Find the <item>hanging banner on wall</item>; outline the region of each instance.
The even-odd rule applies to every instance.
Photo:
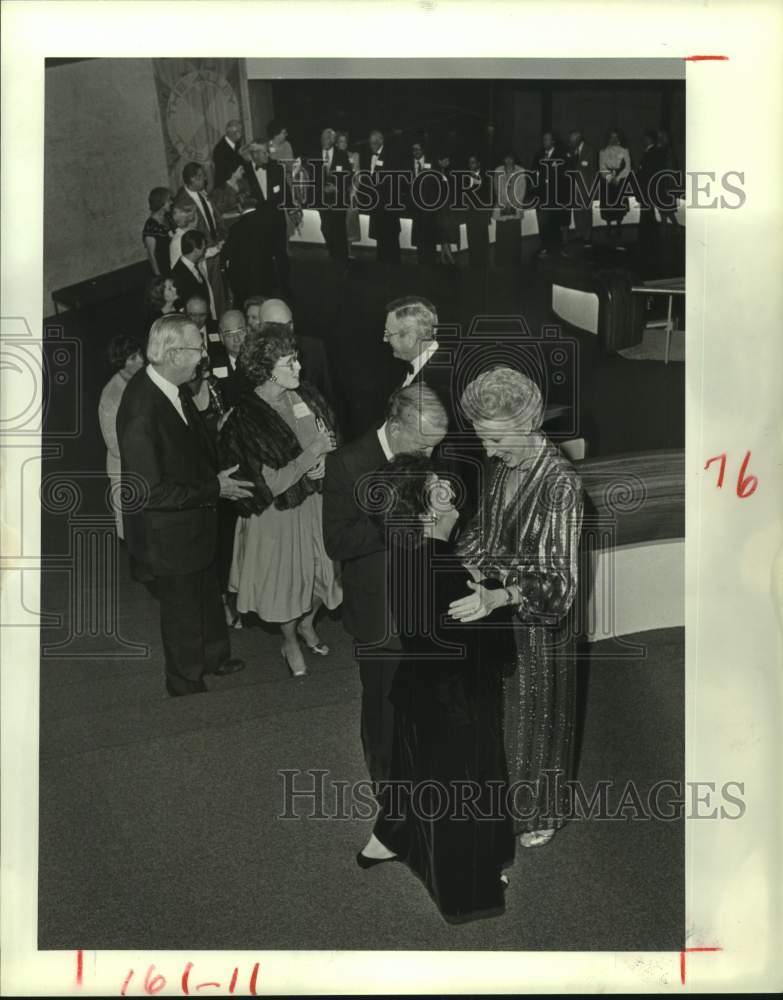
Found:
[[[205,166],[210,187],[214,176],[211,159],[214,147],[224,133],[226,123],[232,119],[241,119],[247,136],[249,117],[247,106],[243,59],[177,58],[153,59],[157,93],[160,109],[170,184],[174,192],[182,185],[182,169],[187,162],[197,162]]]

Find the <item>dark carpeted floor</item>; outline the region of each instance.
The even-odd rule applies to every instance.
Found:
[[[43,949],[415,949],[680,950],[684,937],[684,836],[682,822],[581,821],[571,823],[542,851],[520,851],[514,867],[505,917],[462,927],[446,926],[418,881],[400,865],[361,872],[352,858],[372,826],[367,819],[277,819],[284,808],[282,770],[328,769],[330,779],[354,782],[365,778],[358,733],[359,685],[348,639],[336,619],[321,629],[334,650],[303,682],[288,678],[273,631],[260,626],[232,634],[234,650],[249,662],[245,673],[213,681],[208,695],[172,700],[163,693],[157,606],[143,587],[129,580],[123,554],[117,572],[81,591],[81,599],[102,600],[122,639],[80,635],[69,605],[76,520],[104,513],[103,452],[95,415],[99,393],[108,376],[102,357],[109,338],[120,330],[144,337],[143,304],[136,290],[92,310],[58,317],[59,335],[48,347],[52,369],[57,344],[71,352],[64,383],[49,381],[46,443],[58,447],[42,468],[52,478],[43,520],[42,610],[63,620],[42,632],[41,707],[39,947]],[[347,437],[362,430],[378,416],[399,372],[381,341],[385,302],[394,295],[424,292],[438,305],[442,321],[468,327],[477,316],[523,316],[534,337],[550,319],[543,275],[530,241],[520,275],[469,272],[463,259],[455,271],[421,272],[409,258],[392,279],[364,255],[346,277],[334,273],[320,249],[295,250],[296,329],[324,339],[331,360]],[[595,644],[582,668],[586,697],[580,778],[588,790],[598,779],[614,780],[613,802],[631,779],[643,795],[656,780],[680,780],[683,772],[683,633],[673,630],[628,638],[645,645],[645,659],[620,659],[615,644]],[[684,367],[603,356],[592,337],[564,330],[577,347],[562,393],[576,393],[576,434],[586,436],[592,455],[684,445]],[[81,504],[67,512],[54,488],[67,480]],[[72,637],[66,650],[51,646]]]
[[[260,626],[232,634],[233,649],[249,662],[245,673],[212,681],[210,694],[169,700],[163,692],[155,601],[129,578],[123,560],[119,584],[119,632],[124,639],[149,646],[148,657],[89,660],[91,639],[82,639],[83,659],[44,658],[41,675],[39,945],[41,949],[149,949],[680,950],[684,932],[684,835],[681,821],[574,820],[543,850],[518,850],[504,917],[455,928],[444,923],[421,884],[402,865],[359,871],[353,856],[369,835],[371,820],[350,817],[350,797],[341,810],[332,781],[357,782],[366,778],[358,734],[360,688],[349,642],[338,621],[326,621],[321,631],[334,650],[328,659],[311,658],[311,676],[297,682],[289,677],[278,653],[279,638]],[[580,775],[588,795],[598,780],[613,780],[610,802],[616,806],[627,781],[634,781],[643,801],[655,781],[681,778],[683,763],[683,634],[679,629],[628,637],[646,647],[644,660],[620,660],[608,643],[591,646],[589,674]],[[282,771],[327,770],[324,797],[299,799],[286,811]],[[67,612],[65,591],[52,574],[45,583],[44,604],[51,613]],[[297,790],[315,789],[315,776],[300,773],[292,779]],[[45,630],[44,642],[57,642],[64,630]]]

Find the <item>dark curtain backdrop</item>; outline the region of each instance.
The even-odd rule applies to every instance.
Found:
[[[505,148],[512,147],[526,166],[539,146],[542,128],[552,126],[564,139],[572,128],[580,128],[591,143],[600,148],[610,127],[617,127],[624,131],[632,157],[637,163],[642,151],[642,134],[647,128],[667,128],[680,166],[684,163],[685,89],[684,81],[603,81],[322,79],[296,80],[248,81],[254,124],[263,129],[268,118],[254,108],[269,100],[270,88],[276,114],[286,121],[296,156],[316,152],[323,127],[344,128],[351,134],[351,147],[361,149],[371,128],[379,127],[405,145],[424,134],[430,156],[444,148],[461,166],[472,151],[478,152],[487,167],[496,165]]]

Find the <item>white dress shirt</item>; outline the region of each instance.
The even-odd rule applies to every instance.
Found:
[[[377,152],[372,155],[371,162],[371,172],[375,171],[378,162],[379,160],[383,166],[383,146]]]
[[[208,198],[201,192],[192,191],[185,186],[185,190],[194,202],[201,215],[205,216],[208,227],[217,231],[217,225],[213,210]]]
[[[322,150],[322,157],[326,166],[331,168],[333,157],[334,147],[330,147],[332,148]]]
[[[430,359],[438,349],[439,345],[437,341],[432,341],[428,347],[424,350],[410,363],[413,369],[402,383],[401,388],[404,388],[410,385],[423,367]]]
[[[387,461],[391,462],[394,458],[394,454],[391,449],[388,439],[386,427],[386,422],[376,432],[380,444]]]
[[[210,312],[212,319],[217,319],[214,297],[207,275],[206,261],[203,257],[197,266],[188,257],[180,256],[183,263],[193,275],[203,283],[205,292],[208,296]]]
[[[254,169],[255,175],[258,181],[264,199],[267,200],[267,170],[257,165]]]
[[[179,387],[161,375],[152,363],[146,367],[146,373],[151,380],[164,394],[170,401],[185,424],[188,423],[183,410],[179,394]]]

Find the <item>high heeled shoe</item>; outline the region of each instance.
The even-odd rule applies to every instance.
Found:
[[[290,672],[293,677],[303,677],[307,675],[306,665],[302,671],[295,671],[290,663],[286,652],[285,647],[281,647],[281,654]]]
[[[387,862],[396,862],[400,860],[397,854],[387,858],[369,858],[360,851],[356,854],[356,861],[360,868],[365,869],[369,869],[377,865]]]
[[[312,645],[309,643],[306,637],[298,627],[297,629],[297,633],[311,652],[321,656],[327,656],[330,652],[330,647],[326,644],[322,642]]]

